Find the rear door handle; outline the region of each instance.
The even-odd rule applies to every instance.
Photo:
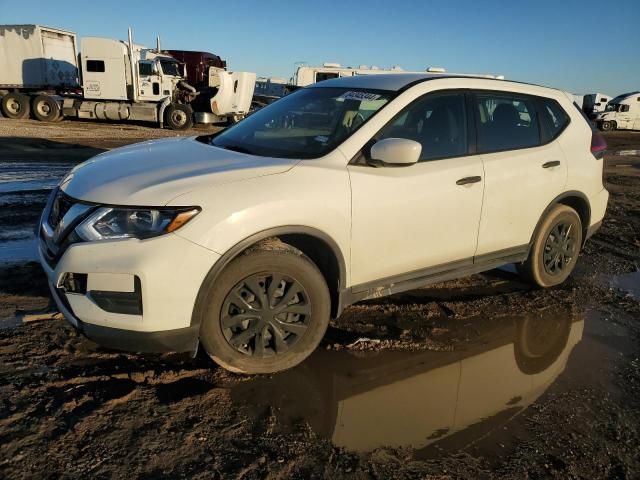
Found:
[[[542,168],[550,168],[560,166],[561,162],[559,161],[548,161],[542,165]]]
[[[483,178],[480,176],[469,176],[471,177],[466,177],[458,180],[456,183],[458,185],[464,185],[476,183],[480,182]]]

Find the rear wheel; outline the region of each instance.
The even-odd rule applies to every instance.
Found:
[[[193,112],[190,106],[183,104],[178,104],[174,103],[169,105],[165,112],[166,123],[171,129],[178,130],[184,130],[190,128],[193,124]]]
[[[3,113],[7,118],[16,119],[23,119],[29,117],[30,107],[29,97],[19,93],[12,92],[2,97],[0,104]]]
[[[328,326],[330,313],[330,296],[325,280],[315,264],[300,252],[282,243],[281,248],[252,251],[233,260],[210,285],[199,310],[201,325],[200,339],[205,350],[213,360],[228,370],[245,374],[270,373],[287,369],[297,365],[310,355],[320,342]]]
[[[38,95],[33,99],[32,106],[33,113],[37,120],[48,122],[54,122],[59,120],[61,115],[60,109],[58,104],[54,99],[47,95]]]
[[[543,288],[554,286],[563,283],[573,270],[576,264],[582,242],[582,223],[579,216],[575,210],[565,205],[558,204],[554,206],[544,219],[537,232],[528,258],[522,265],[518,266],[518,270],[526,279]]]

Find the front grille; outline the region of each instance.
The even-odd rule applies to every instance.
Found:
[[[75,203],[74,200],[59,189],[58,190],[55,197],[52,203],[48,218],[48,222],[50,226],[54,229],[58,226],[59,222],[73,205]]]

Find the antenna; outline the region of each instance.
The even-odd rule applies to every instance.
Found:
[[[160,45],[160,37],[158,34],[157,39],[157,45],[156,52],[159,54],[161,52]]]

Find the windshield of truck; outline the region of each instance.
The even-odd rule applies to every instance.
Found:
[[[167,60],[160,60],[160,62],[163,74],[171,76],[182,76],[180,70],[179,64],[176,60],[171,60],[165,59]]]
[[[305,88],[297,91],[259,110],[236,125],[215,136],[211,141],[212,145],[249,154],[282,158],[298,158],[302,159],[315,158],[325,155],[339,145],[365,123],[392,98],[393,92],[373,90],[338,88]]]

